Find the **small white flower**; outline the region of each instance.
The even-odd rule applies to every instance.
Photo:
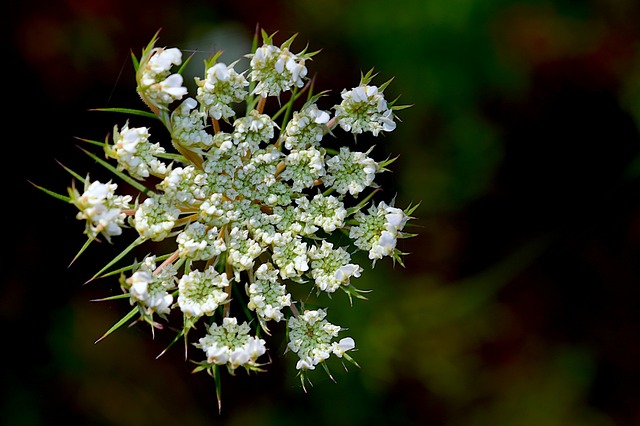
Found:
[[[369,209],[367,214],[358,211],[354,216],[359,225],[351,227],[349,237],[354,240],[354,243],[358,248],[369,251],[369,259],[374,261],[383,257],[394,255],[398,236],[409,219],[405,212],[399,209],[390,206],[381,201],[377,206],[372,205]]]
[[[248,304],[248,308],[255,311],[263,321],[272,320],[278,322],[282,320],[284,315],[281,308],[291,305],[291,296],[287,291],[285,286],[280,284],[278,280],[278,270],[274,268],[271,263],[266,263],[261,265],[255,272],[255,281],[246,289],[250,299]]]
[[[162,269],[161,273],[154,273],[156,268],[155,260],[155,256],[147,256],[134,273],[125,281],[129,291],[131,304],[138,304],[145,319],[152,321],[152,317],[154,313],[159,315],[164,318],[170,311],[173,298],[169,291],[175,288],[174,278],[177,272],[172,266],[168,266]]]
[[[196,109],[198,103],[192,98],[187,98],[171,113],[172,140],[182,146],[197,152],[202,152],[213,146],[213,136],[205,130],[206,114]]]
[[[228,294],[224,289],[230,285],[227,275],[218,273],[212,265],[204,271],[195,270],[183,275],[180,279],[178,285],[179,294],[178,299],[178,303],[182,312],[189,317],[196,319],[204,315],[210,316],[214,314],[217,308],[228,301]]]
[[[258,367],[257,359],[266,352],[265,340],[255,337],[249,335],[250,328],[246,322],[239,325],[236,318],[232,317],[225,317],[221,326],[213,322],[208,329],[206,336],[201,339],[194,345],[205,352],[209,364],[226,365],[232,371],[241,366],[249,368],[254,367]]]
[[[311,260],[311,274],[318,289],[329,293],[333,293],[341,286],[349,286],[351,277],[359,277],[363,269],[358,265],[350,263],[350,254],[342,247],[333,248],[333,244],[323,240],[321,246],[312,246],[307,254]]]
[[[179,100],[187,94],[187,89],[183,85],[183,77],[179,74],[169,74],[172,66],[182,64],[182,54],[180,50],[176,48],[165,49],[161,48],[153,48],[146,55],[141,58],[138,70],[137,77],[138,85],[137,90],[141,97],[152,107],[160,109],[166,109],[169,104],[175,100]]]
[[[198,222],[192,222],[176,237],[180,257],[189,258],[193,260],[208,260],[218,255],[226,250],[226,246],[223,238],[219,234],[217,227],[209,227],[202,223]]]
[[[197,98],[209,116],[216,120],[225,119],[234,116],[235,112],[230,105],[233,103],[242,102],[247,94],[245,87],[250,84],[243,75],[236,72],[233,67],[237,61],[228,66],[223,63],[217,63],[208,69],[204,80],[195,79],[198,86],[197,93]]]
[[[378,164],[365,153],[350,151],[348,147],[341,147],[339,154],[330,158],[326,162],[328,172],[324,180],[325,185],[334,189],[341,194],[349,193],[355,197],[366,188],[372,185],[375,179],[375,175],[379,170]]]
[[[325,319],[326,315],[326,310],[322,309],[317,310],[305,310],[303,314],[296,317],[291,317],[288,322],[289,336],[288,349],[297,354],[299,359],[296,365],[296,369],[301,370],[310,370],[314,369],[316,365],[325,361],[333,352],[337,357],[342,357],[346,351],[351,350],[355,348],[355,342],[350,338],[344,338],[337,344],[333,342],[342,328],[330,323]]]
[[[131,195],[121,196],[115,195],[115,191],[118,187],[116,183],[109,182],[105,184],[98,181],[90,182],[88,177],[85,182],[85,189],[82,195],[74,188],[70,189],[71,202],[80,210],[75,217],[79,220],[86,220],[85,234],[92,238],[100,234],[110,241],[110,237],[121,235],[126,217],[126,215],[122,210],[128,208],[131,200]]]
[[[166,152],[158,143],[152,144],[149,141],[149,129],[145,127],[130,128],[127,122],[119,131],[117,126],[114,127],[113,145],[105,145],[105,153],[108,157],[116,159],[118,163],[117,169],[120,171],[125,170],[135,179],[142,180],[152,175],[163,177],[167,171],[167,165],[155,156]]]
[[[393,119],[393,113],[388,107],[383,95],[376,86],[362,84],[350,90],[343,90],[341,94],[343,100],[340,105],[335,106],[337,122],[343,130],[358,134],[365,132],[371,132],[375,137],[382,131],[391,131],[395,129],[396,125]]]
[[[134,226],[140,236],[153,241],[160,241],[164,239],[169,235],[175,224],[180,214],[180,209],[157,198],[150,197],[145,200],[138,208],[133,219]]]

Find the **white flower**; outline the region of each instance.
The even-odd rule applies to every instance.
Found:
[[[116,125],[114,128],[114,145],[105,145],[105,152],[107,156],[116,159],[118,163],[117,169],[120,171],[125,170],[135,179],[142,180],[148,177],[152,174],[156,176],[163,177],[167,171],[167,165],[155,156],[166,152],[158,143],[152,144],[149,141],[149,129],[145,127],[130,128],[127,121],[120,131]]]
[[[177,206],[193,207],[197,205],[208,196],[207,179],[207,174],[202,172],[192,165],[184,167],[176,167],[158,184],[158,188],[164,191],[164,201],[173,203]]]
[[[368,209],[368,215],[358,211],[354,216],[359,225],[350,228],[349,237],[354,240],[354,244],[360,249],[369,251],[369,259],[376,260],[386,256],[394,256],[398,236],[409,219],[405,212],[400,209],[388,205],[384,202],[380,202],[377,207],[373,205]]]
[[[150,197],[145,200],[138,208],[133,219],[134,225],[140,236],[153,241],[160,241],[164,239],[169,235],[175,224],[180,214],[180,209],[157,198]]]
[[[286,180],[292,180],[292,191],[299,192],[306,188],[312,187],[315,181],[325,174],[323,153],[314,148],[304,150],[293,150],[285,159],[285,163],[286,167],[280,175],[281,179]]]
[[[271,263],[266,263],[261,265],[255,272],[255,281],[248,286],[247,293],[250,299],[247,306],[250,310],[254,310],[258,314],[262,324],[269,319],[278,322],[282,320],[284,315],[282,311],[283,307],[291,305],[291,295],[286,291],[286,286],[279,284],[278,277],[278,270],[274,268]]]
[[[260,114],[257,110],[253,110],[245,117],[239,118],[233,123],[234,127],[234,131],[232,135],[234,143],[243,151],[248,151],[253,153],[259,149],[259,144],[270,140],[274,135],[274,128],[277,126],[267,114]]]
[[[260,246],[256,241],[248,237],[248,231],[235,227],[234,226],[229,234],[228,251],[228,257],[227,261],[233,266],[236,273],[252,268],[255,258],[261,254],[265,249]]]
[[[291,233],[284,233],[282,236],[282,241],[278,242],[274,241],[273,255],[272,256],[273,260],[280,270],[280,275],[283,280],[288,278],[296,279],[309,269],[307,251],[307,243],[302,241],[301,237],[291,235]]]
[[[362,84],[351,90],[343,90],[341,94],[342,100],[341,104],[335,106],[337,122],[343,130],[358,134],[365,132],[371,132],[374,136],[378,136],[379,132],[384,131],[388,132],[394,130],[396,125],[393,119],[393,113],[388,107],[383,95],[376,86]]]
[[[233,67],[237,61],[228,66],[223,63],[218,63],[207,69],[206,76],[204,80],[195,79],[198,86],[197,93],[197,98],[209,116],[216,120],[225,119],[236,115],[230,104],[243,101],[248,92],[244,88],[250,84],[243,75],[236,72]]]
[[[173,298],[169,291],[175,288],[174,278],[177,272],[171,265],[165,267],[158,273],[154,273],[156,268],[155,260],[155,256],[147,256],[134,273],[125,281],[129,291],[131,304],[138,304],[142,311],[143,317],[150,321],[154,313],[164,317],[169,313]]]
[[[247,55],[251,60],[250,65],[251,69],[250,76],[251,81],[258,82],[251,94],[258,94],[264,97],[271,96],[277,96],[282,92],[289,90],[293,86],[301,88],[304,84],[303,78],[306,77],[307,70],[304,64],[304,58],[290,52],[288,48],[280,48],[267,43],[256,49],[255,53]]]
[[[359,277],[363,269],[358,265],[350,263],[350,255],[344,248],[340,247],[334,249],[332,243],[323,240],[321,246],[312,246],[307,254],[311,260],[311,275],[314,279],[318,289],[329,293],[333,293],[341,286],[346,286],[350,284],[350,277]]]
[[[176,100],[180,100],[183,96],[187,94],[187,89],[182,86],[183,82],[183,77],[179,74],[170,74],[170,70],[173,65],[180,65],[182,62],[182,54],[180,50],[176,48],[165,49],[161,48],[153,48],[146,55],[141,58],[137,74],[138,85],[137,90],[141,97],[152,107],[160,109],[166,109],[169,104]]]
[[[337,345],[333,340],[341,330],[341,327],[335,325],[330,323],[325,319],[326,315],[326,310],[322,309],[316,310],[305,310],[303,314],[296,317],[291,317],[288,322],[289,336],[288,349],[297,354],[299,359],[296,365],[296,369],[301,370],[310,370],[314,369],[316,365],[325,361],[333,352],[337,357],[342,357],[346,351],[351,350],[355,348],[355,342],[350,338],[343,338]]]
[[[215,323],[211,324],[207,331],[207,335],[199,340],[195,345],[206,353],[208,364],[226,365],[232,371],[241,366],[249,368],[254,367],[258,367],[257,359],[266,352],[265,340],[255,337],[249,335],[250,327],[246,322],[238,325],[236,317],[225,317],[221,326]]]
[[[115,195],[115,191],[118,187],[116,183],[109,182],[105,184],[98,181],[90,182],[88,177],[85,182],[85,189],[82,195],[74,188],[70,189],[71,202],[80,210],[75,217],[79,220],[86,220],[86,225],[85,232],[89,237],[94,238],[99,234],[103,235],[109,242],[112,236],[121,235],[126,217],[126,215],[122,210],[128,208],[131,200],[131,195],[119,196]]]
[[[213,136],[205,130],[206,114],[196,109],[197,103],[193,98],[187,98],[172,112],[171,117],[172,139],[177,143],[194,151],[201,152],[209,148],[213,145]]]
[[[179,256],[196,260],[208,260],[218,255],[227,249],[223,238],[219,234],[217,227],[208,227],[202,223],[198,222],[194,222],[186,226],[184,230],[177,236],[176,241],[178,244]]]
[[[310,104],[302,110],[298,112],[294,112],[292,118],[287,124],[284,137],[285,143],[285,147],[290,150],[295,149],[304,149],[310,147],[317,147],[325,134],[327,124],[330,118],[329,114],[325,111],[319,109],[316,104]]]
[[[218,273],[212,265],[204,271],[195,270],[183,275],[180,279],[178,285],[179,294],[178,299],[178,303],[182,312],[187,316],[196,319],[204,315],[210,316],[214,314],[217,308],[228,301],[228,294],[224,289],[230,285],[227,275]]]
[[[325,185],[334,189],[341,194],[349,193],[355,197],[367,187],[372,185],[375,179],[375,175],[379,170],[378,164],[365,153],[350,151],[348,147],[341,147],[339,154],[330,158],[326,162],[328,172],[324,180]]]

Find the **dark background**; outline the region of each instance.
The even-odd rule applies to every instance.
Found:
[[[75,0],[46,2],[33,0],[13,3],[2,15],[9,54],[3,61],[5,89],[4,128],[4,253],[0,309],[4,358],[0,423],[8,425],[41,425],[68,422],[96,425],[221,424],[227,425],[382,424],[467,426],[640,425],[640,134],[639,4],[631,0],[554,1],[394,0],[264,2]],[[84,242],[83,224],[75,219],[76,209],[35,189],[30,182],[64,194],[72,179],[56,160],[83,175],[100,169],[77,149],[75,137],[102,140],[123,117],[88,110],[103,107],[143,108],[136,94],[130,52],[137,55],[161,27],[159,45],[209,53],[223,48],[227,64],[247,52],[257,23],[275,36],[276,45],[299,32],[293,49],[323,49],[307,66],[317,77],[317,89],[338,91],[358,85],[360,73],[375,67],[378,85],[395,76],[386,94],[414,107],[401,111],[397,130],[374,142],[399,158],[382,178],[388,200],[396,194],[399,207],[422,201],[415,213],[416,237],[402,242],[407,268],[393,267],[388,259],[366,270],[356,285],[373,290],[368,301],[355,301],[353,308],[339,294],[329,303],[331,321],[347,327],[359,350],[354,354],[362,369],[332,366],[335,384],[320,369],[306,395],[296,380],[292,357],[282,357],[282,346],[271,344],[272,363],[265,374],[223,376],[223,411],[218,416],[213,380],[204,374],[192,375],[179,346],[157,359],[171,333],[159,333],[154,341],[144,325],[121,329],[97,345],[93,342],[130,309],[125,302],[90,302],[118,291],[117,279],[82,284],[131,240],[123,237],[110,244],[94,245],[71,266],[67,267]]]

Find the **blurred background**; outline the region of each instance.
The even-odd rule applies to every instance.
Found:
[[[24,0],[1,12],[10,56],[3,61],[8,92],[4,116],[5,245],[0,303],[4,360],[0,412],[2,425],[41,425],[65,422],[93,425],[298,425],[374,425],[517,426],[564,425],[604,426],[640,424],[640,60],[640,4],[633,0],[428,0],[222,1]],[[222,378],[222,415],[217,412],[214,381],[205,374],[192,374],[179,346],[157,359],[172,333],[157,333],[154,341],[147,326],[124,327],[97,345],[93,342],[130,309],[125,302],[90,302],[118,291],[117,279],[82,284],[129,242],[124,236],[110,244],[94,244],[76,263],[67,267],[84,242],[83,224],[75,219],[75,209],[35,189],[30,182],[64,193],[72,180],[57,161],[81,174],[100,169],[77,149],[75,137],[102,140],[124,116],[89,111],[101,107],[143,108],[137,97],[130,54],[138,55],[160,28],[159,45],[207,54],[223,49],[222,60],[228,63],[248,52],[256,24],[275,35],[276,45],[298,32],[293,51],[323,49],[307,66],[319,90],[331,89],[333,96],[358,84],[360,73],[375,67],[377,85],[396,77],[384,94],[414,107],[399,112],[398,129],[375,141],[381,154],[400,157],[382,177],[387,201],[395,196],[398,207],[422,202],[414,214],[416,237],[400,243],[407,255],[404,269],[386,259],[364,272],[355,285],[372,290],[367,301],[355,300],[353,308],[340,293],[330,302],[329,320],[348,328],[359,350],[353,354],[361,369],[330,364],[336,384],[320,370],[311,375],[313,385],[305,395],[295,374],[293,358],[281,356],[285,347],[271,344],[272,363],[266,373]]]

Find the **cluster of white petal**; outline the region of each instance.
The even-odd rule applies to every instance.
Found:
[[[198,318],[205,315],[210,316],[214,315],[217,308],[228,301],[228,294],[224,289],[230,285],[227,274],[218,272],[211,266],[204,271],[196,270],[192,271],[187,274],[182,275],[178,283],[179,296],[178,297],[178,304],[182,312],[189,317],[194,318]]]
[[[328,172],[324,181],[325,185],[334,189],[341,194],[349,194],[356,196],[374,183],[375,175],[379,170],[378,164],[365,153],[359,152],[353,152],[347,147],[341,147],[340,152],[326,161]]]
[[[291,305],[291,295],[288,293],[285,285],[281,285],[278,278],[279,271],[273,267],[272,263],[263,263],[255,272],[255,281],[248,286],[247,291],[249,298],[247,306],[250,310],[256,311],[262,323],[271,320],[278,322],[282,320],[284,315],[281,309]]]
[[[206,336],[199,339],[195,346],[201,349],[205,352],[208,364],[227,365],[231,371],[241,366],[257,366],[257,358],[264,354],[266,351],[265,341],[257,337],[249,336],[250,328],[246,322],[239,325],[235,317],[225,317],[220,325],[213,323],[208,327]]]
[[[282,92],[288,91],[293,87],[302,87],[304,83],[303,79],[307,73],[304,59],[293,53],[287,48],[281,48],[267,43],[256,49],[255,53],[246,56],[252,59],[250,63],[251,69],[250,76],[250,80],[257,83],[251,94],[257,94],[264,97],[273,96],[277,96]]]
[[[164,317],[170,312],[173,296],[168,292],[175,288],[174,278],[177,272],[172,266],[168,266],[161,269],[160,273],[154,273],[156,268],[155,257],[152,255],[145,258],[136,271],[125,281],[129,291],[131,305],[137,304],[142,311],[144,317],[150,320],[154,313]]]
[[[388,132],[395,129],[396,124],[393,120],[393,112],[388,106],[383,94],[379,91],[377,86],[362,84],[351,90],[343,90],[341,94],[343,101],[335,107],[337,122],[343,130],[358,134],[365,132],[371,132],[375,137],[382,131]]]
[[[269,333],[267,322],[287,321],[289,350],[298,355],[296,369],[304,373],[333,356],[353,361],[346,353],[356,347],[352,337],[337,339],[342,328],[327,321],[325,308],[298,313],[291,286],[305,286],[330,297],[340,289],[350,296],[359,291],[352,283],[364,270],[351,259],[355,249],[365,251],[373,262],[385,256],[401,256],[395,246],[410,215],[381,201],[376,206],[371,200],[376,177],[391,161],[378,163],[369,156],[373,148],[360,153],[345,146],[322,147],[323,138],[338,128],[353,134],[389,132],[395,129],[394,115],[380,88],[368,84],[370,75],[363,76],[358,87],[342,91],[340,104],[334,106],[335,116],[317,106],[324,94],[311,94],[298,112],[293,110],[307,77],[305,62],[314,54],[290,52],[288,41],[278,48],[263,34],[265,43],[250,54],[249,70],[236,72],[237,61],[227,65],[213,58],[205,62],[204,78],[195,78],[197,94],[189,98],[180,73],[172,73],[172,68],[182,64],[182,52],[176,48],[154,48],[152,43],[144,50],[137,69],[137,91],[168,133],[174,152],[168,153],[157,143],[151,143],[149,127],[114,127],[113,144],[104,143],[106,157],[117,161],[116,174],[140,192],[132,206],[132,195],[116,196],[116,183],[85,182],[84,194],[70,188],[71,202],[80,210],[76,218],[86,221],[88,237],[120,235],[126,222],[139,234],[135,243],[153,241],[157,247],[171,247],[162,256],[150,255],[131,267],[130,277],[122,273],[121,286],[144,320],[160,328],[153,318],[155,314],[166,320],[172,309],[181,311],[184,337],[200,321],[207,321],[206,332],[195,345],[207,355],[200,368],[216,371],[217,365],[225,365],[232,371],[239,367],[259,369],[258,358],[266,353],[265,341],[250,334],[252,327]],[[240,324],[231,312],[238,303],[257,322]],[[280,96],[286,91],[294,92],[281,104]],[[275,104],[278,96],[277,113],[267,114]],[[237,113],[244,101],[246,114]]]
[[[338,335],[342,327],[330,323],[325,319],[326,315],[326,309],[319,309],[317,310],[306,310],[302,315],[290,317],[288,321],[289,336],[288,349],[297,354],[299,359],[296,365],[296,369],[301,370],[313,370],[317,364],[323,362],[333,354],[341,358],[347,351],[355,348],[355,342],[351,337],[343,338],[338,342],[333,341]]]
[[[382,201],[377,206],[373,205],[368,209],[368,215],[358,211],[354,216],[359,225],[350,228],[349,237],[354,240],[354,245],[363,250],[368,251],[369,259],[374,260],[380,259],[385,256],[393,256],[397,242],[398,234],[403,229],[409,218],[403,210],[388,205]]]
[[[182,52],[176,48],[153,48],[142,59],[138,69],[138,91],[141,97],[151,106],[161,109],[166,109],[171,102],[182,99],[187,93],[187,89],[183,85],[183,77],[179,74],[170,74],[171,68],[182,63]]]
[[[72,193],[72,202],[79,210],[75,217],[80,220],[86,220],[86,225],[85,232],[90,238],[94,238],[101,234],[109,241],[111,236],[117,236],[122,234],[122,229],[127,215],[121,211],[127,208],[131,199],[130,195],[120,196],[114,194],[118,186],[116,183],[109,182],[105,184],[98,181],[90,182],[87,178],[84,192],[80,195],[74,187]]]
[[[249,83],[244,76],[244,73],[238,74],[234,69],[235,63],[228,65],[222,63],[218,63],[207,69],[204,81],[196,78],[197,87],[197,99],[210,117],[216,120],[226,119],[235,115],[235,112],[231,106],[232,103],[237,103],[242,102],[247,94],[245,88]]]
[[[156,156],[159,154],[165,154],[165,149],[158,143],[149,143],[149,129],[145,127],[138,127],[130,128],[127,123],[119,130],[116,125],[114,128],[114,145],[105,145],[105,153],[108,157],[116,159],[118,163],[117,169],[120,171],[125,170],[133,177],[139,180],[143,180],[151,175],[162,177],[167,173],[167,165]]]

